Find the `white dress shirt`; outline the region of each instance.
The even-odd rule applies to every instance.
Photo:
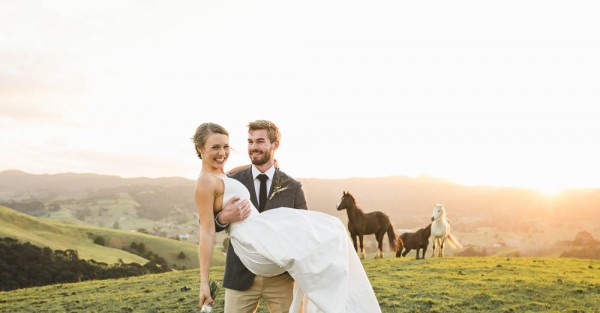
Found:
[[[253,177],[256,196],[256,199],[260,199],[260,180],[256,177],[260,174],[264,174],[268,176],[268,179],[266,183],[267,191],[267,198],[272,184],[275,171],[275,167],[273,166],[263,173],[259,170],[257,169],[255,165],[252,165],[251,170],[252,168],[252,173]]]

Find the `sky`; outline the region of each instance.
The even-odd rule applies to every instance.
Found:
[[[334,1],[330,0],[276,1],[151,1],[60,1],[0,0],[0,170],[16,169],[35,174],[96,173],[130,177],[197,176],[201,167],[190,139],[199,123],[214,122],[228,128],[233,149],[227,167],[249,163],[246,151],[247,122],[266,118],[278,124],[284,136],[276,155],[282,169],[294,177],[331,179],[355,177],[427,176],[455,181],[462,184],[529,187],[549,192],[576,187],[600,188],[600,20],[596,17],[600,6],[593,1]]]

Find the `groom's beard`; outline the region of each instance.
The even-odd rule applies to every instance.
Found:
[[[271,150],[263,151],[265,152],[258,150],[252,150],[250,154],[252,164],[259,166],[266,164],[270,160]],[[255,157],[253,155],[255,153],[262,153],[262,156],[259,156],[256,160]]]

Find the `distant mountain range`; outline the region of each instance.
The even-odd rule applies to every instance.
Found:
[[[433,207],[437,202],[445,205],[453,230],[464,233],[469,242],[494,242],[502,233],[519,234],[519,238],[540,236],[550,243],[560,239],[572,239],[577,231],[585,230],[600,238],[600,189],[573,189],[551,197],[531,189],[504,187],[483,186],[471,187],[444,180],[428,177],[416,177],[391,176],[378,178],[320,179],[296,178],[302,182],[310,209],[327,213],[339,217],[344,223],[347,219],[345,211],[337,211],[336,207],[344,191],[351,192],[365,212],[382,211],[390,216],[394,225],[399,231],[423,227],[429,223]],[[170,224],[185,224],[192,228],[196,226],[192,192],[195,181],[178,177],[152,178],[123,178],[116,176],[71,173],[48,175],[36,175],[12,170],[0,172],[0,203],[36,199],[48,205],[59,200],[69,214],[54,214],[53,218],[71,216],[80,206],[89,208],[92,217],[84,218],[83,222],[103,220],[97,211],[101,206],[105,215],[104,227],[111,227],[112,220],[121,221],[121,226],[137,219],[136,214],[145,218],[144,225],[152,225],[151,220],[161,224],[153,227],[168,229]],[[113,209],[108,200],[121,203],[119,209]],[[154,209],[152,203],[162,203]],[[70,199],[78,199],[74,202],[66,202]],[[516,244],[523,241],[515,239]],[[156,196],[148,198],[148,194]],[[86,201],[93,198],[94,202]]]
[[[118,176],[104,175],[89,173],[77,173],[45,174],[39,175],[26,173],[22,171],[14,170],[0,172],[0,197],[13,196],[18,196],[24,193],[33,191],[42,193],[47,192],[63,193],[83,191],[88,190],[140,185],[155,185],[170,186],[190,184],[191,180],[179,177],[153,178],[123,178]]]

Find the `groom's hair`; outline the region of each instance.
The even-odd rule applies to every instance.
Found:
[[[271,142],[280,141],[281,137],[281,134],[278,127],[272,122],[267,120],[256,120],[254,121],[249,123],[248,125],[248,129],[249,131],[256,130],[263,130],[261,129],[267,130],[268,137]]]
[[[199,158],[202,159],[201,153],[199,151],[204,145],[208,136],[215,133],[224,135],[229,136],[228,131],[223,127],[217,124],[213,123],[203,123],[197,127],[196,131],[192,139],[194,146],[196,152]]]

